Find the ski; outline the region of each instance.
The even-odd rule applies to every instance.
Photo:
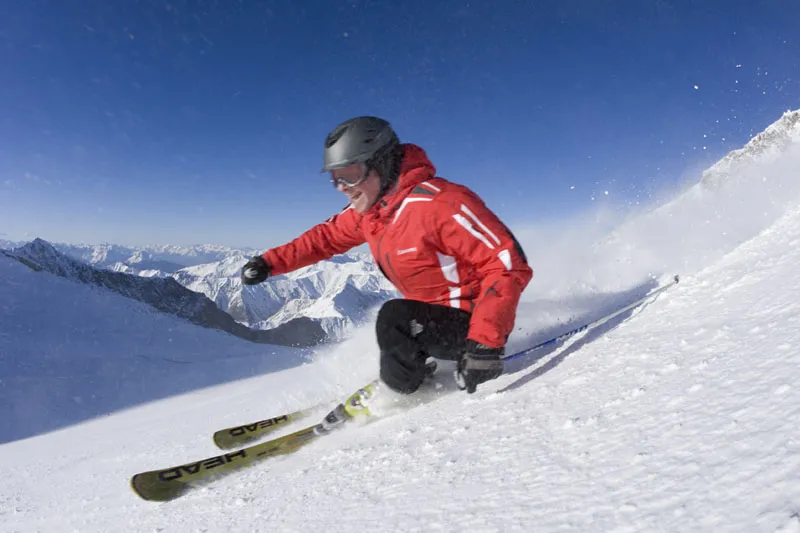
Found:
[[[281,428],[290,423],[306,418],[321,407],[320,405],[309,408],[254,422],[232,427],[217,431],[213,435],[213,440],[216,446],[221,449],[226,450],[240,447],[261,439],[267,434]]]
[[[164,469],[138,473],[131,478],[131,486],[135,493],[147,501],[165,502],[179,498],[194,487],[201,486],[226,475],[269,458],[294,452],[318,438],[326,435],[346,423],[357,418],[364,418],[372,416],[367,403],[376,391],[377,381],[373,381],[349,396],[345,402],[339,404],[325,416],[321,422],[277,438],[232,452]]]
[[[314,406],[294,412],[216,431],[212,437],[215,444],[218,448],[225,450],[237,448],[261,439],[266,435],[288,424],[305,418],[322,408],[326,403],[321,403]],[[425,375],[427,380],[433,376],[437,368],[436,360],[428,360],[426,364]]]

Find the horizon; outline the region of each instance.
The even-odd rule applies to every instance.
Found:
[[[289,240],[342,208],[346,200],[319,173],[322,139],[336,124],[354,115],[375,114],[391,121],[403,141],[422,145],[442,176],[472,188],[512,227],[550,224],[601,209],[617,218],[700,179],[700,172],[780,118],[784,111],[800,108],[800,83],[797,79],[800,40],[791,24],[800,7],[785,0],[754,8],[743,2],[711,2],[701,6],[604,4],[588,6],[550,2],[535,6],[409,2],[401,7],[368,3],[308,6],[141,4],[110,7],[97,1],[80,5],[0,6],[0,55],[7,67],[7,82],[0,89],[0,176],[0,239],[21,242],[38,237],[54,243],[172,246],[215,245],[262,250]]]

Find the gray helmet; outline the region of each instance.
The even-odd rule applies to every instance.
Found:
[[[325,143],[323,172],[345,167],[357,163],[365,163],[369,169],[375,168],[385,182],[393,181],[396,176],[391,176],[395,149],[399,143],[398,137],[387,121],[376,117],[362,116],[345,121],[336,127],[327,137]]]

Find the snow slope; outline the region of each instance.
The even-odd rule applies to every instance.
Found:
[[[376,350],[371,327],[359,328],[351,339],[316,355],[313,363],[165,398],[41,436],[0,446],[0,523],[5,531],[299,531],[312,527],[330,531],[617,531],[800,532],[800,287],[793,278],[800,265],[800,209],[794,156],[788,153],[750,169],[716,189],[693,189],[666,205],[629,222],[597,246],[535,246],[536,231],[527,232],[526,249],[536,267],[536,278],[524,297],[510,347],[513,351],[602,313],[645,292],[681,266],[682,283],[629,316],[514,366],[514,371],[468,395],[455,390],[444,367],[437,400],[409,407],[407,412],[334,434],[293,455],[259,465],[165,505],[140,501],[127,486],[131,474],[217,454],[209,435],[219,428],[258,419],[346,394],[376,375]],[[18,277],[20,291],[32,281]],[[551,234],[548,243],[567,242]]]
[[[158,312],[148,305],[104,289],[32,269],[0,253],[0,410],[3,422],[0,426],[0,442],[22,438],[156,399],[201,387],[297,365],[303,361],[303,352],[278,346],[252,343],[218,330],[203,328],[169,314]]]
[[[681,285],[614,330],[594,339],[582,339],[534,366],[498,380],[472,397],[456,392],[400,416],[334,435],[292,457],[260,466],[164,506],[140,501],[126,487],[130,473],[214,454],[209,435],[220,426],[270,414],[298,404],[297,389],[313,390],[315,367],[292,369],[159,402],[31,440],[0,447],[0,467],[4,473],[0,514],[11,531],[180,531],[201,530],[296,531],[312,525],[336,532],[368,528],[390,531],[798,531],[800,495],[800,391],[798,387],[800,288],[775,282],[792,276],[800,264],[800,211],[793,211],[760,236],[713,265],[685,279]],[[343,393],[369,372],[341,384]],[[275,404],[258,401],[268,391]],[[309,391],[299,404],[316,400]]]

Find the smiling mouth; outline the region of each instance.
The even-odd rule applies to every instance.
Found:
[[[362,195],[362,193],[361,192],[357,192],[351,195],[350,196],[350,201],[353,202],[354,202],[359,199]]]

